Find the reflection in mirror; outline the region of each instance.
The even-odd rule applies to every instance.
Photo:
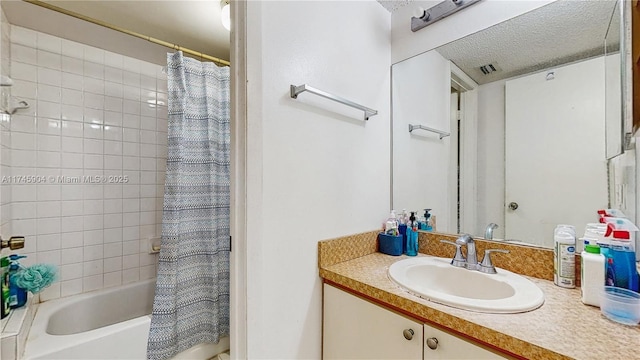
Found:
[[[433,207],[439,231],[456,233],[465,232],[484,238],[490,224],[498,224],[489,231],[494,239],[503,239],[547,247],[553,245],[553,229],[560,223],[573,224],[580,235],[587,223],[596,221],[596,210],[610,206],[607,160],[609,142],[605,142],[605,113],[620,114],[619,85],[605,77],[605,66],[613,74],[617,60],[617,75],[620,80],[619,60],[612,29],[605,54],[604,41],[609,29],[616,28],[616,1],[558,1],[396,64],[393,68],[393,208],[411,210]],[[437,135],[408,133],[408,123],[420,124],[452,134],[440,140]],[[605,110],[605,97],[609,84],[611,99]],[[635,170],[626,168],[627,177],[632,175],[635,184]]]
[[[605,110],[606,158],[610,159],[624,152],[623,147],[624,132],[622,114],[621,81],[620,35],[621,31],[620,12],[620,0],[618,0],[611,15],[610,22],[606,33],[604,42],[605,56]]]

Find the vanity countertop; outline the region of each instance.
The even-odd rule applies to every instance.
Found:
[[[541,288],[545,295],[545,302],[540,308],[529,312],[513,314],[486,314],[457,309],[425,300],[406,292],[388,278],[387,271],[390,265],[408,256],[395,257],[379,253],[373,253],[331,265],[320,266],[320,275],[325,281],[339,286],[423,321],[445,327],[464,336],[475,339],[523,358],[532,359],[625,359],[640,358],[640,326],[626,326],[610,321],[601,314],[599,308],[581,304],[579,289],[566,289],[555,286],[553,282],[532,277],[526,277]]]

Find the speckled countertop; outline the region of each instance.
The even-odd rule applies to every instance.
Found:
[[[395,262],[408,257],[404,256],[395,257],[377,253],[370,254],[329,265],[320,265],[320,275],[326,282],[335,284],[425,322],[445,327],[462,335],[506,351],[518,357],[530,359],[640,359],[640,326],[631,327],[615,323],[602,316],[599,308],[583,305],[580,300],[580,289],[560,289],[550,281],[531,277],[526,277],[542,289],[545,295],[545,303],[538,309],[530,312],[514,314],[489,314],[466,311],[428,301],[410,294],[391,281],[387,275],[388,267]]]

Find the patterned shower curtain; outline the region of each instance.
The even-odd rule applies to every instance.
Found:
[[[230,185],[229,68],[184,57],[182,53],[168,54],[168,150],[162,228],[162,238],[147,355],[148,359],[162,360],[168,358],[199,343],[217,343],[220,338],[229,335],[229,282]]]

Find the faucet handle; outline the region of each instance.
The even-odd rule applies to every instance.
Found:
[[[451,265],[458,267],[465,267],[466,265],[466,260],[462,254],[461,245],[455,242],[454,242],[447,240],[440,240],[441,243],[443,243],[451,245],[456,246],[456,252],[454,256],[451,261]]]
[[[484,257],[479,267],[478,266],[478,271],[485,273],[492,274],[496,274],[497,272],[492,262],[491,257],[491,253],[497,252],[502,253],[509,253],[509,251],[508,250],[498,249],[489,249],[484,251]]]

